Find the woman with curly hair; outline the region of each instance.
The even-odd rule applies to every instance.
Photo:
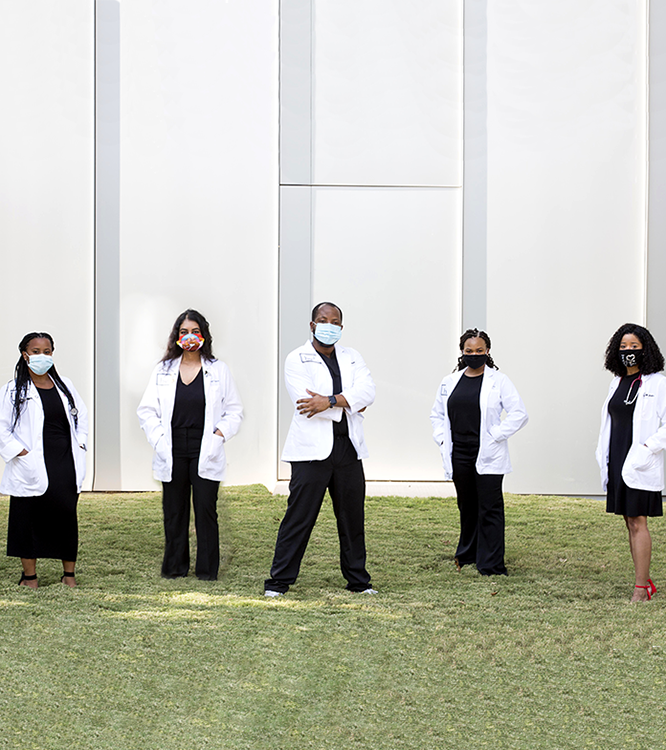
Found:
[[[19,345],[20,356],[15,368],[15,377],[0,390],[0,456],[7,462],[0,486],[0,493],[10,495],[10,503],[7,541],[7,556],[20,557],[23,570],[19,585],[35,589],[38,585],[36,570],[36,558],[53,558],[62,560],[63,568],[62,582],[71,587],[76,586],[75,569],[78,547],[77,502],[86,471],[87,410],[71,381],[59,375],[53,362],[54,342],[50,334],[43,332],[32,332],[23,337]]]
[[[511,471],[507,440],[527,423],[528,417],[520,396],[507,376],[499,372],[490,354],[491,342],[488,334],[475,328],[466,330],[461,336],[459,344],[461,355],[458,360],[456,372],[442,379],[430,417],[434,431],[433,438],[440,447],[446,478],[454,481],[460,515],[461,531],[455,559],[458,568],[473,563],[482,575],[507,574],[504,558],[504,510],[502,490],[503,475]],[[504,411],[507,418],[501,420]]]
[[[163,483],[163,503],[165,542],[162,576],[166,578],[186,577],[190,566],[189,539],[190,494],[194,508],[197,543],[195,574],[201,580],[216,580],[219,567],[219,534],[217,514],[218,488],[226,472],[225,442],[237,434],[243,415],[241,402],[228,366],[213,356],[211,332],[206,318],[196,310],[188,309],[178,316],[172,328],[164,357],[154,370],[137,411],[141,426],[154,450],[153,463],[154,478]]]
[[[635,570],[635,587],[632,602],[649,601],[657,589],[649,577],[652,544],[647,522],[648,517],[663,516],[661,492],[664,486],[662,449],[666,448],[666,378],[660,374],[664,368],[664,359],[651,333],[644,327],[634,324],[625,324],[616,331],[608,344],[605,355],[605,368],[615,375],[602,409],[601,426],[596,455],[600,468],[603,489],[607,492],[606,512],[623,516],[628,530],[630,548]]]

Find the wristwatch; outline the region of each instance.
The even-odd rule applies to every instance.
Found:
[[[335,395],[328,396],[330,407],[331,408],[335,407],[337,404],[337,399]]]

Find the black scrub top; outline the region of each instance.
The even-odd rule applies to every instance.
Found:
[[[480,392],[483,380],[483,374],[476,377],[470,377],[463,374],[449,397],[447,404],[447,409],[451,426],[453,444],[470,449],[478,449],[480,444],[480,423],[481,419],[480,404]]]
[[[333,380],[333,393],[329,395],[339,395],[342,391],[342,386],[340,370],[335,351],[335,348],[329,358],[319,352],[318,353],[328,368]],[[346,413],[343,409],[341,422],[333,422],[333,431],[334,437],[348,437],[348,426]],[[321,394],[325,396],[330,394]]]

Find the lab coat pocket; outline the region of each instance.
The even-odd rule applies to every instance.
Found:
[[[634,469],[638,471],[645,471],[657,465],[661,455],[654,453],[644,445],[640,444],[636,445],[632,445],[626,459]]]
[[[652,453],[646,446],[633,444],[630,449],[622,469],[622,476],[627,486],[637,489],[656,491],[663,489],[663,459],[662,452]]]
[[[488,430],[486,442],[488,454],[493,458],[496,458],[504,453],[506,440],[498,440],[493,433],[494,431],[492,427]]]
[[[505,441],[500,441],[496,440],[490,435],[487,443],[488,447],[488,456],[490,460],[494,460],[498,458],[503,456],[505,448],[504,445]]]
[[[77,480],[77,484],[80,485],[85,477],[86,473],[86,452],[77,442],[75,449],[75,461]]]
[[[154,449],[155,455],[159,457],[163,463],[168,457],[168,453],[169,453],[167,444],[166,435],[162,434],[155,445]]]
[[[226,465],[225,442],[224,438],[214,432],[213,431],[209,460],[210,464],[218,467]]]
[[[491,424],[488,428],[488,432],[490,436],[491,440],[499,443],[503,440],[502,436],[500,423],[495,424]]]
[[[37,492],[42,495],[44,493],[39,491],[39,474],[34,451],[29,451],[25,456],[17,456],[9,462],[12,468],[13,482],[15,485],[19,485],[27,492]]]
[[[152,464],[154,475],[159,481],[171,481],[168,477],[170,470],[170,456],[166,436],[162,435],[157,442],[154,448]]]

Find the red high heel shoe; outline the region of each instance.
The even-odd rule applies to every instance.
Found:
[[[653,595],[656,593],[656,589],[657,590],[655,585],[651,579],[648,579],[647,582],[651,589],[650,593]]]
[[[652,592],[653,594],[652,588],[649,581],[649,584],[644,586],[639,585],[635,585],[636,590],[637,589],[645,589],[647,593],[648,601],[650,601],[652,597]],[[654,584],[651,585],[654,586]],[[656,586],[655,589],[656,591]]]

